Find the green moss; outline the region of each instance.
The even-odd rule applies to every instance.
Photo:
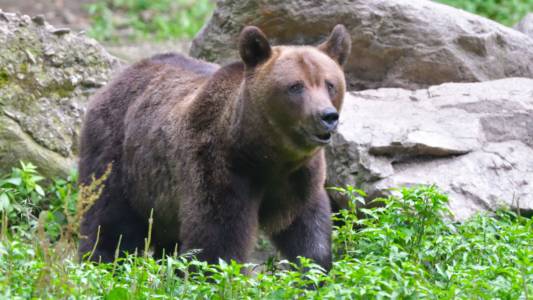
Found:
[[[0,88],[4,87],[9,81],[9,77],[8,73],[4,70],[0,70]]]
[[[25,74],[29,73],[28,72],[28,67],[27,63],[21,63],[19,66],[19,72]]]
[[[73,92],[75,88],[72,84],[68,83],[69,84],[61,84],[55,85],[51,87],[47,90],[48,94],[55,94],[60,98],[71,97]]]

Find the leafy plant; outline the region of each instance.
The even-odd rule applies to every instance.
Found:
[[[452,222],[447,205],[448,199],[434,187],[401,188],[395,196],[374,200],[383,205],[370,209],[360,208],[366,217],[361,219],[355,214],[340,213],[344,224],[335,231],[334,244],[337,248],[337,266],[344,270],[336,280],[347,281],[365,291],[357,296],[415,298],[422,297],[475,299],[498,298],[507,298],[516,299],[527,295],[533,284],[533,220],[520,217],[509,211],[497,211],[494,216],[480,214],[462,223]],[[345,189],[344,193],[350,197],[352,203],[359,202],[359,194]],[[361,229],[355,231],[352,224]]]
[[[57,239],[60,235],[63,227],[65,227],[68,223],[68,217],[76,214],[77,210],[78,189],[77,186],[77,173],[74,169],[66,179],[57,178],[52,180],[52,182],[47,189],[46,200],[47,204],[43,211],[39,214],[43,218],[45,218],[46,232],[50,235],[52,239]]]
[[[67,216],[70,214],[75,214],[77,199],[77,189],[76,184],[77,178],[77,174],[74,170],[66,179],[55,179],[49,180],[47,186],[43,187],[44,178],[38,173],[37,169],[33,164],[29,163],[20,162],[20,167],[13,168],[11,173],[5,177],[0,182],[0,213],[4,215],[2,223],[4,229],[3,233],[7,235],[7,225],[13,233],[23,235],[29,237],[32,235],[39,224],[39,219],[43,219],[45,226],[45,232],[54,240],[58,238],[63,226],[67,225]]]
[[[38,174],[35,166],[30,163],[25,164],[21,162],[21,168],[13,168],[11,174],[0,181],[0,212],[5,215],[5,219],[10,221],[12,229],[17,230],[21,233],[25,233],[30,227],[36,224],[35,213],[42,201],[45,194],[44,190],[39,184],[44,178]]]

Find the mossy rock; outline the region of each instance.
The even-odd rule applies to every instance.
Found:
[[[31,18],[28,16],[0,11],[0,172],[5,172],[22,160],[30,161],[39,167],[42,173],[51,176],[67,174],[75,164],[78,147],[78,139],[82,118],[88,98],[100,87],[108,81],[111,71],[118,66],[118,61],[104,50],[97,42],[81,33],[76,33],[64,28],[56,28],[48,24],[40,17]]]

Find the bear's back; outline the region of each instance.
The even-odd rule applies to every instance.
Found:
[[[217,65],[197,60],[192,58],[186,57],[180,54],[174,53],[165,53],[163,54],[159,54],[152,57],[147,60],[155,64],[161,64],[173,67],[186,72],[191,72],[200,75],[210,75],[214,73],[218,69]]]
[[[89,183],[93,174],[97,177],[103,174],[106,166],[102,162],[113,162],[113,169],[120,168],[122,157],[121,152],[124,140],[125,125],[128,112],[137,100],[144,101],[143,96],[152,89],[156,89],[168,79],[179,77],[182,82],[205,81],[220,68],[216,65],[193,59],[174,53],[167,53],[158,55],[145,59],[126,68],[102,90],[93,97],[88,107],[81,135],[80,146],[79,179],[80,183]],[[191,88],[186,87],[182,90],[184,94]]]

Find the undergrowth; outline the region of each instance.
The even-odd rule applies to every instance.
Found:
[[[271,259],[260,265],[226,262],[210,265],[176,253],[158,261],[147,255],[139,256],[131,255],[109,264],[80,263],[75,252],[78,237],[76,233],[81,214],[95,199],[103,186],[101,179],[78,191],[75,186],[76,177],[74,173],[65,180],[44,180],[31,164],[23,164],[0,180],[0,209],[2,216],[0,243],[0,299],[42,298],[47,299],[80,298],[127,299],[296,299],[302,298],[325,299],[530,299],[533,291],[533,221],[506,210],[498,211],[491,215],[479,214],[462,223],[454,222],[447,208],[447,198],[434,187],[403,188],[395,191],[396,196],[374,200],[380,204],[368,209],[358,207],[357,202],[363,202],[364,193],[352,187],[335,189],[349,198],[350,207],[333,216],[337,225],[333,237],[334,264],[329,274],[324,274],[320,268],[304,258],[300,264],[287,269],[288,262]]]

